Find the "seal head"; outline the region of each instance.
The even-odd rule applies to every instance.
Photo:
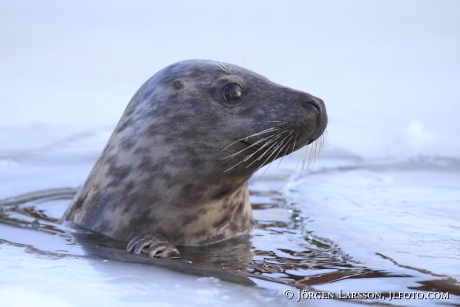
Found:
[[[110,237],[125,241],[146,233],[158,234],[175,245],[198,245],[216,242],[249,231],[255,224],[249,199],[247,181],[257,169],[318,139],[324,133],[327,123],[326,109],[322,100],[309,94],[279,85],[256,73],[235,65],[202,60],[189,60],[173,64],[158,72],[141,87],[131,100],[103,152],[86,181],[64,215],[63,220],[71,221]]]

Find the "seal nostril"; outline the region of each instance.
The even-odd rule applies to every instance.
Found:
[[[302,101],[301,103],[303,107],[303,108],[307,109],[311,109],[313,106],[318,112],[319,114],[320,112],[320,107],[317,102],[313,100],[308,100],[310,101]]]

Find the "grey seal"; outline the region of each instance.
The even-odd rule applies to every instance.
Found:
[[[181,256],[175,246],[211,244],[246,232],[255,226],[248,191],[248,180],[256,170],[317,140],[325,131],[327,124],[326,108],[322,100],[309,94],[273,83],[263,76],[236,65],[204,60],[188,60],[173,64],[161,70],[143,84],[128,105],[106,146],[87,179],[67,209],[62,220],[75,223],[85,228],[128,243],[127,251],[144,252],[153,257],[172,258]]]

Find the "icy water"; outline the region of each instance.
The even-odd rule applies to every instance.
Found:
[[[125,254],[124,243],[97,243],[83,248],[58,221],[75,191],[75,187],[55,197],[32,198],[29,202],[3,207],[0,217],[0,257],[2,272],[0,279],[0,302],[2,306],[17,306],[49,302],[58,306],[75,306],[83,301],[91,306],[110,304],[116,306],[130,304],[151,306],[151,296],[159,306],[183,305],[228,306],[236,304],[249,306],[264,305],[289,305],[297,303],[299,291],[306,291],[301,298],[302,303],[311,305],[370,304],[384,304],[404,306],[460,305],[460,256],[459,247],[460,163],[452,159],[415,159],[404,161],[363,161],[326,151],[308,172],[300,173],[297,158],[286,159],[277,170],[273,164],[267,172],[255,174],[250,183],[251,198],[258,227],[248,235],[202,249],[186,248],[181,250],[182,260],[154,261]],[[72,163],[57,158],[72,150],[72,146],[90,148],[88,144],[103,140],[107,133],[102,132],[89,138],[85,136],[50,147],[47,154],[36,152],[20,159],[2,158],[3,186],[17,187],[21,181],[29,192],[38,189],[43,181],[57,188],[85,177],[97,156],[96,152],[83,154]],[[339,299],[354,292],[373,293],[374,299]],[[307,297],[308,293],[325,293],[335,296],[322,299]],[[38,218],[41,224],[39,230],[33,230],[29,223]],[[290,301],[283,296],[286,290],[291,290],[294,296]]]

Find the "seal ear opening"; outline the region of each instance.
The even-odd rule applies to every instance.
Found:
[[[185,85],[185,83],[184,82],[180,80],[176,80],[173,84],[173,87],[178,90],[179,89],[183,88]]]

